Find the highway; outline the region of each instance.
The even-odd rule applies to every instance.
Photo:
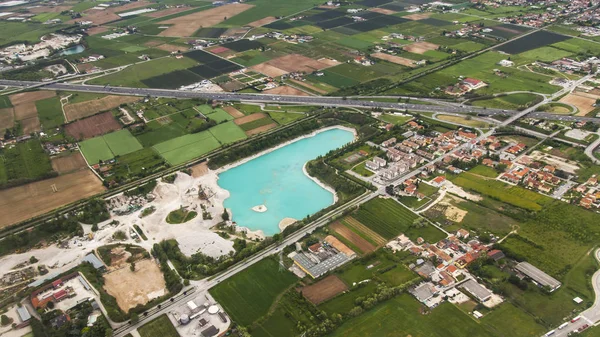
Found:
[[[267,103],[279,103],[309,105],[363,108],[377,108],[439,113],[456,113],[463,114],[474,113],[491,117],[497,115],[506,115],[515,116],[520,115],[520,111],[496,109],[486,109],[478,107],[456,104],[450,104],[444,101],[439,101],[439,105],[431,105],[404,103],[395,103],[371,101],[361,101],[339,97],[317,96],[291,96],[259,94],[216,92],[193,92],[177,90],[119,87],[62,83],[49,83],[25,81],[0,80],[0,85],[27,88],[37,88],[47,90],[57,90],[87,92],[122,95],[164,97],[188,99],[195,98],[209,99],[223,101],[237,101]],[[531,117],[553,120],[570,121],[587,121],[600,124],[600,118],[557,115],[531,110]],[[547,99],[542,102],[547,103],[552,100]],[[427,99],[430,103],[436,100]],[[558,92],[565,93],[564,89]],[[550,97],[559,97],[555,95]],[[419,100],[421,98],[413,98]]]

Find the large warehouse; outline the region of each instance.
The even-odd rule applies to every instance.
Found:
[[[517,271],[523,274],[537,283],[542,286],[549,287],[551,292],[557,289],[561,286],[561,283],[557,280],[536,267],[527,262],[522,262],[517,264],[515,268]]]

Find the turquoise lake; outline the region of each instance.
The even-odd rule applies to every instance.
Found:
[[[232,212],[232,220],[240,226],[246,227],[252,230],[261,230],[267,235],[272,235],[280,232],[278,225],[281,220],[287,217],[297,219],[301,219],[333,204],[334,196],[331,192],[321,187],[303,173],[303,166],[309,161],[351,142],[354,138],[353,132],[336,128],[327,130],[310,137],[302,139],[228,170],[219,175],[218,185],[230,192],[230,197],[224,201],[224,206]],[[262,204],[267,207],[267,211],[263,213],[253,211],[252,207]]]

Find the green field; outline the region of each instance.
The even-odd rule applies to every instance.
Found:
[[[225,26],[227,27],[232,26],[239,27],[261,19],[268,15],[275,16],[286,16],[305,10],[309,9],[314,6],[314,2],[309,0],[297,0],[291,2],[287,0],[255,0],[251,2],[254,7],[230,18],[217,26]]]
[[[8,182],[16,183],[39,179],[50,176],[53,172],[49,157],[42,148],[40,141],[35,139],[24,142],[18,143],[13,147],[7,147],[4,149],[0,149],[0,185],[4,185]]]
[[[482,178],[468,172],[464,172],[457,177],[452,178],[452,182],[457,185],[471,191],[490,196],[493,198],[509,204],[529,210],[536,211],[541,210],[543,205],[552,200],[542,195],[525,189],[521,187],[509,185],[496,180]]]
[[[413,222],[420,217],[392,199],[377,198],[371,200],[366,203],[361,205],[357,213],[353,215],[354,218],[386,239],[390,239],[402,233],[413,239],[418,237],[422,237],[427,241],[433,243],[445,238],[445,234],[429,224],[419,228],[413,226]]]
[[[127,130],[120,130],[104,135],[89,139],[79,143],[82,152],[89,164],[93,165],[101,161],[109,160],[117,156],[125,155],[142,149],[143,147],[133,135]]]
[[[1,96],[0,97],[0,109],[4,108],[8,108],[12,107],[12,105],[8,97],[9,96],[3,95]]]
[[[268,117],[266,117],[246,123],[239,126],[242,130],[247,131],[263,126],[268,125],[274,123],[274,121]]]
[[[329,336],[334,337],[351,337],[412,336],[435,337],[494,336],[488,328],[480,324],[450,303],[443,303],[426,315],[419,314],[420,303],[408,294],[403,294],[385,302],[357,317],[349,319]]]
[[[218,123],[222,123],[221,122],[233,120],[233,117],[225,111],[219,108],[216,109],[212,110],[213,111],[205,115],[207,116],[207,117],[214,120]]]
[[[121,71],[94,79],[88,82],[90,84],[95,84],[102,85],[109,84],[112,86],[139,87],[148,87],[141,82],[141,81],[152,77],[191,67],[197,64],[194,60],[185,57],[181,59],[177,59],[173,57],[166,57],[141,63],[128,67]]]
[[[490,99],[472,101],[472,105],[477,106],[500,109],[513,110],[526,107],[537,99],[539,95],[524,93],[518,93],[494,98]]]
[[[219,124],[209,129],[209,132],[222,144],[227,144],[242,140],[247,138],[243,130],[232,121],[227,122]]]
[[[493,178],[497,177],[499,173],[494,169],[490,167],[483,165],[478,165],[468,171],[469,173],[486,177]]]
[[[104,135],[103,137],[111,151],[115,156],[123,155],[137,151],[142,149],[142,145],[138,141],[128,130],[124,129],[117,131]]]
[[[481,319],[481,323],[487,326],[499,336],[524,336],[541,336],[547,331],[544,327],[537,323],[532,316],[525,313],[510,303],[504,303],[496,308],[490,313],[486,315]]]
[[[49,98],[37,101],[35,103],[38,113],[39,120],[41,125],[44,130],[48,130],[59,126],[64,124],[64,117],[60,101],[60,98],[58,96]]]
[[[171,322],[166,314],[145,324],[141,327],[137,329],[138,332],[141,337],[181,337]]]
[[[174,165],[180,164],[199,157],[211,151],[220,147],[220,143],[213,135],[210,131],[204,131],[198,133],[186,135],[179,137],[154,145],[154,148],[169,164]]]
[[[275,301],[278,295],[295,283],[297,280],[296,276],[286,270],[280,272],[278,261],[270,257],[259,262],[244,271],[224,281],[218,285],[210,289],[210,292],[217,302],[221,304],[227,313],[231,316],[233,320],[242,325],[247,326],[266,314],[271,306]]]
[[[127,154],[119,157],[116,164],[111,170],[112,175],[107,179],[112,180],[116,180],[140,176],[167,166],[162,157],[154,151],[154,149],[150,147]]]
[[[383,113],[379,118],[384,121],[395,125],[400,125],[404,124],[409,121],[414,117],[409,115],[407,116],[401,116],[390,114]]]
[[[101,161],[106,161],[115,158],[113,154],[102,136],[88,139],[79,143],[79,146],[88,163],[91,165],[97,164]]]

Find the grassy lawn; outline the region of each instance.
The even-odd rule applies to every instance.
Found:
[[[64,122],[64,117],[59,97],[53,97],[45,99],[35,102],[38,113],[38,116],[41,124],[44,130],[55,128],[63,124]]]
[[[494,169],[490,167],[483,165],[479,165],[467,171],[469,172],[469,173],[486,177],[493,178],[497,177],[498,176],[498,172]]]
[[[356,287],[352,287],[349,291],[319,305],[319,308],[329,314],[336,313],[340,314],[344,314],[348,312],[356,306],[355,300],[360,297],[368,296],[374,292],[376,288],[376,284],[374,282],[370,282],[365,285]]]
[[[93,138],[80,142],[79,144],[81,151],[90,165],[94,165],[101,161],[106,161],[112,159],[114,156],[110,149],[104,140],[102,136]]]
[[[352,168],[352,172],[353,171],[359,174],[364,177],[369,177],[375,174],[371,171],[366,168],[365,163],[364,161],[363,163],[359,164]]]
[[[116,156],[124,155],[130,153],[140,150],[143,148],[137,139],[131,134],[129,130],[124,129],[107,134],[102,136],[113,154]]]
[[[540,336],[547,331],[545,328],[536,322],[532,316],[525,313],[510,303],[504,303],[482,318],[481,323],[487,326],[499,336],[515,336],[513,337]]]
[[[166,314],[148,323],[137,329],[137,330],[141,337],[178,337],[180,336],[175,328],[169,319]]]
[[[357,317],[347,321],[330,336],[335,337],[355,337],[404,336],[450,337],[477,336],[493,336],[490,329],[471,318],[449,303],[443,303],[426,316],[419,313],[420,303],[409,294],[403,294],[395,298],[385,302]]]
[[[470,127],[481,128],[485,128],[489,127],[489,123],[482,121],[478,120],[474,120],[468,117],[463,117],[451,115],[437,115],[437,118],[441,120],[458,124],[464,125]]]
[[[404,124],[409,121],[414,117],[409,115],[405,116],[401,116],[392,114],[382,114],[379,118],[384,121],[395,125],[402,124]]]
[[[206,114],[207,117],[214,120],[218,123],[222,123],[221,122],[233,120],[233,117],[223,110],[219,108],[213,110],[208,114]]]
[[[280,271],[278,261],[273,258],[269,258],[261,261],[255,264],[241,273],[239,273],[216,286],[210,289],[211,295],[221,304],[232,319],[242,325],[246,326],[251,324],[262,316],[266,315],[269,309],[279,295],[297,281],[297,277],[287,271]]]

